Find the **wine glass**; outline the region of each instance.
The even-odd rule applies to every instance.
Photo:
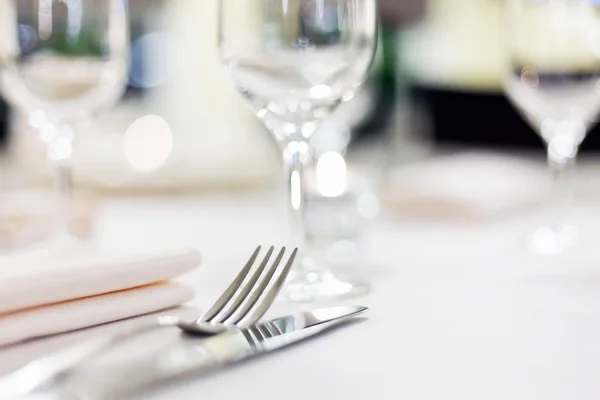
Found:
[[[568,219],[569,204],[572,193],[569,186],[579,147],[600,109],[600,5],[595,0],[506,0],[505,38],[508,52],[505,87],[508,97],[537,131],[547,147],[547,160],[554,187],[549,199],[551,218],[546,225],[539,228],[529,236],[527,244],[531,251],[538,254],[560,254],[577,244],[577,229]]]
[[[57,221],[56,240],[70,242],[72,238],[68,230],[68,219],[73,182],[72,173],[72,156],[78,127],[86,125],[95,114],[116,103],[123,93],[127,81],[129,36],[126,9],[126,0],[3,0],[0,4],[0,91],[15,110],[27,118],[31,126],[38,129],[41,139],[47,143],[47,156],[55,172],[55,181],[60,206],[56,216]]]
[[[301,250],[305,250],[306,234],[305,204],[306,200],[305,172],[314,169],[311,140],[323,119],[328,117],[343,101],[349,101],[366,77],[374,57],[377,39],[377,13],[376,0],[221,0],[219,11],[219,44],[223,62],[234,85],[253,107],[257,116],[265,125],[279,144],[284,162],[288,206],[292,222],[294,239]],[[326,267],[315,262],[304,252],[290,277],[283,294],[291,300],[306,301],[356,294],[365,288],[361,285],[341,281]]]

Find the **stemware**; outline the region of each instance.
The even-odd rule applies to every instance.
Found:
[[[14,110],[24,116],[31,126],[39,132],[40,138],[47,144],[47,158],[53,167],[59,207],[56,214],[56,240],[72,239],[68,229],[68,219],[73,182],[72,159],[77,130],[90,122],[95,114],[115,104],[122,94],[127,80],[129,41],[126,0],[3,0],[0,4],[0,90]]]
[[[553,192],[549,196],[549,210],[552,214],[547,224],[540,227],[528,237],[527,245],[532,252],[539,254],[560,254],[576,244],[578,239],[577,230],[568,217],[571,194],[571,178],[579,147],[600,109],[600,3],[590,0],[506,0],[505,17],[507,60],[505,87],[507,95],[538,133],[547,147],[547,161],[553,180]]]
[[[219,42],[222,59],[230,78],[238,90],[251,104],[256,114],[279,144],[284,164],[288,204],[294,237],[298,247],[303,250],[306,239],[306,200],[305,173],[314,168],[311,139],[323,121],[343,102],[351,100],[356,91],[365,79],[374,57],[377,40],[377,9],[375,0],[221,0],[219,11]],[[289,299],[302,301],[353,294],[363,288],[355,284],[339,280],[326,266],[313,262],[304,251],[283,291]]]

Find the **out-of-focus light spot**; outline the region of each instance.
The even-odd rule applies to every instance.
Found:
[[[172,56],[173,44],[168,34],[157,32],[145,34],[141,36],[132,42],[130,51],[131,57],[130,80],[130,85],[139,88],[150,88],[157,87],[165,83],[172,74],[173,70]],[[154,62],[150,64],[146,62],[149,54],[155,54],[159,55],[159,62]]]
[[[543,255],[554,255],[562,253],[565,250],[576,245],[579,237],[578,231],[573,225],[568,225],[557,231],[548,227],[543,227],[534,232],[528,239],[527,245],[532,252]]]
[[[306,277],[308,282],[310,283],[314,283],[318,282],[319,279],[319,275],[313,272],[310,272]]]
[[[292,153],[298,153],[302,154],[308,152],[309,148],[308,144],[304,142],[293,141],[295,142],[289,142],[287,149]]]
[[[287,135],[292,135],[296,133],[298,128],[297,127],[295,124],[289,123],[283,123],[281,128],[283,132]]]
[[[267,115],[268,111],[266,109],[262,108],[263,109],[260,109],[257,113],[258,118],[262,119],[263,118]]]
[[[345,102],[347,102],[353,99],[355,95],[354,91],[346,91],[348,92],[344,93],[342,100]]]
[[[549,142],[554,134],[558,123],[554,119],[548,118],[542,122],[540,130],[542,138],[547,142]]]
[[[57,127],[53,124],[49,122],[45,122],[40,126],[39,131],[39,136],[42,141],[46,143],[50,143],[57,136],[58,132],[58,131]]]
[[[317,129],[318,125],[314,122],[307,122],[302,125],[301,130],[302,134],[305,138],[309,138],[314,134]]]
[[[123,144],[123,150],[126,157],[131,166],[137,171],[146,173],[155,171],[164,165],[171,153],[173,148],[173,137],[171,129],[165,119],[157,115],[148,115],[140,118],[133,122],[125,133]]]
[[[49,142],[48,152],[49,158],[54,161],[62,161],[69,160],[73,152],[73,140],[67,137],[59,137]]]
[[[523,84],[529,87],[534,88],[538,87],[539,85],[539,77],[537,73],[533,70],[529,68],[524,68],[521,73],[521,80]]]
[[[377,216],[380,210],[380,202],[377,196],[370,194],[364,194],[358,199],[357,206],[358,210],[362,217],[369,219],[374,218]]]
[[[339,153],[331,151],[323,154],[319,157],[316,168],[317,189],[322,196],[327,197],[336,197],[341,195],[346,191],[347,185],[347,169],[345,160]]]
[[[579,145],[583,140],[586,133],[586,129],[584,124],[580,122],[567,120],[557,123],[544,122],[542,125],[542,136],[548,143],[548,154],[550,158],[556,162],[563,163],[568,161],[575,156]]]
[[[28,122],[31,127],[35,129],[41,128],[46,122],[46,116],[43,111],[39,110],[33,110],[29,115]]]
[[[277,115],[285,115],[287,108],[280,104],[272,101],[267,104],[267,109],[271,112]]]
[[[309,91],[310,96],[317,99],[323,99],[330,95],[331,93],[331,88],[328,86],[323,84],[319,84],[311,88]]]
[[[555,135],[550,142],[548,148],[549,155],[553,161],[560,162],[560,163],[565,162],[571,159],[576,154],[577,148],[577,144],[572,136],[573,135]]]

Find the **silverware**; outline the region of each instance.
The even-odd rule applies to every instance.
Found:
[[[53,395],[55,399],[74,399],[97,400],[120,399],[126,396],[135,394],[139,396],[141,391],[163,383],[171,379],[211,372],[228,365],[284,347],[322,332],[366,311],[367,307],[357,306],[340,306],[314,310],[279,318],[246,328],[231,330],[203,340],[189,340],[180,342],[148,356],[130,363],[101,368],[80,376],[72,377],[46,392]]]
[[[144,324],[139,324],[113,334],[100,336],[32,361],[16,371],[0,378],[0,394],[9,397],[23,396],[60,376],[68,373],[81,363],[120,342],[160,327],[177,326],[189,334],[206,336],[218,334],[235,327],[247,327],[258,321],[270,307],[281,289],[292,266],[297,250],[293,250],[279,275],[269,287],[287,248],[282,248],[269,268],[266,268],[275,248],[271,246],[256,270],[244,284],[262,248],[258,246],[242,269],[224,292],[204,314],[192,321],[183,321],[176,317],[164,316]]]
[[[259,245],[242,270],[229,286],[208,311],[192,322],[179,321],[175,324],[183,330],[192,334],[215,334],[223,332],[233,326],[243,327],[252,325],[261,318],[272,304],[281,289],[290,270],[298,249],[294,249],[281,273],[264,297],[259,301],[260,296],[265,292],[270,281],[273,277],[284,255],[286,248],[282,248],[271,266],[267,271],[264,278],[258,283],[259,279],[265,268],[274,250],[273,245],[269,250],[260,265],[242,289],[238,291],[248,274],[260,250]]]

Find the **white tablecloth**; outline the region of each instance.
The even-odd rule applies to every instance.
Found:
[[[259,398],[263,400],[338,399],[525,399],[598,399],[600,395],[600,255],[593,247],[562,260],[541,259],[526,254],[522,245],[523,235],[533,226],[533,219],[526,213],[483,222],[442,223],[402,220],[383,216],[369,229],[364,246],[365,262],[347,271],[369,280],[374,288],[368,296],[345,302],[363,304],[371,308],[368,319],[291,348],[200,379],[186,380],[139,397],[159,400]],[[257,244],[288,244],[284,204],[281,199],[271,194],[173,198],[122,198],[103,202],[96,239],[103,246],[144,249],[188,245],[200,248],[204,260],[201,268],[185,279],[198,290],[196,306],[208,305],[229,281]],[[10,370],[26,360],[72,340],[63,336],[7,349],[0,353],[0,372]],[[578,216],[592,227],[600,212],[590,200],[577,206]],[[280,315],[313,305],[277,303],[268,315]],[[70,337],[86,334],[80,331]]]

